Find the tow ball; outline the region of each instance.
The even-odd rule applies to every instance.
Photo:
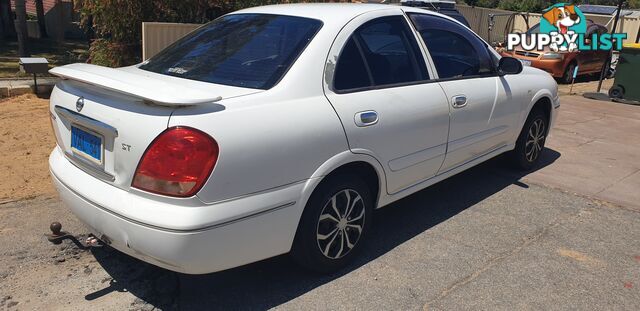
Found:
[[[47,236],[48,241],[56,245],[61,244],[63,240],[69,240],[73,242],[79,249],[86,250],[91,248],[102,247],[103,245],[101,241],[96,237],[92,234],[89,234],[87,238],[84,242],[79,241],[75,236],[69,233],[62,230],[62,224],[59,222],[52,222],[49,228],[50,228],[51,233],[45,233],[46,238]]]

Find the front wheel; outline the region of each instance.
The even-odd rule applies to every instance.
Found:
[[[372,222],[372,199],[369,189],[361,179],[352,175],[336,175],[325,181],[314,191],[305,208],[296,235],[291,253],[294,260],[302,266],[311,270],[323,273],[333,272],[346,266],[349,262],[360,249],[367,235]]]
[[[538,163],[545,144],[548,131],[548,123],[547,118],[541,109],[534,109],[528,118],[517,140],[515,149],[513,150],[512,155],[515,164],[517,168],[527,171],[532,169]]]

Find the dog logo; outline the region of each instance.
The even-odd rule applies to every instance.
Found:
[[[558,3],[548,8],[543,12],[540,24],[540,29],[541,33],[546,33],[552,35],[565,35],[584,34],[586,31],[586,19],[584,15],[578,7],[572,4]],[[573,51],[577,49],[577,45],[574,43],[559,45],[557,43],[553,43],[548,46],[555,51]]]
[[[604,33],[594,32],[587,35],[587,19],[578,6],[571,4],[563,3],[559,3],[551,6],[544,10],[539,23],[539,31],[522,33],[513,33],[507,34],[506,43],[506,51],[513,51],[517,46],[519,50],[532,51],[537,55],[541,53],[546,53],[549,49],[556,54],[556,59],[559,52],[588,51],[600,51],[621,50],[624,41],[627,37],[627,33]]]
[[[555,6],[550,7],[548,11],[541,16],[550,24],[556,27],[559,33],[563,34],[567,33],[569,28],[575,26],[573,25],[579,24],[582,19],[580,17],[576,12],[577,7],[576,9],[575,5],[564,5],[559,7]]]

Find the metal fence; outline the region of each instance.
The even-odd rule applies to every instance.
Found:
[[[524,32],[530,27],[540,22],[541,14],[535,13],[522,13],[503,10],[458,5],[458,9],[463,16],[467,19],[472,29],[491,44],[503,41],[507,34],[513,32]],[[627,38],[623,43],[633,43],[637,42],[640,28],[640,17],[621,17],[616,32],[620,32],[627,33]],[[610,31],[613,26],[612,17],[608,16],[589,14],[585,14],[586,18],[598,24],[605,25]],[[489,31],[489,23],[490,15],[494,15],[493,24]]]
[[[142,53],[143,61],[153,56],[166,47],[195,29],[201,26],[201,24],[164,23],[156,22],[142,22]]]

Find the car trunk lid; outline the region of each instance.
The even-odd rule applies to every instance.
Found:
[[[171,114],[176,109],[187,106],[212,104],[222,99],[254,93],[260,90],[226,86],[183,79],[149,72],[133,67],[116,69],[86,64],[74,64],[52,69],[51,73],[62,78],[57,84],[50,98],[50,111],[57,142],[61,150],[72,164],[99,179],[123,189],[129,190],[137,166],[145,151],[154,139],[167,128]]]

